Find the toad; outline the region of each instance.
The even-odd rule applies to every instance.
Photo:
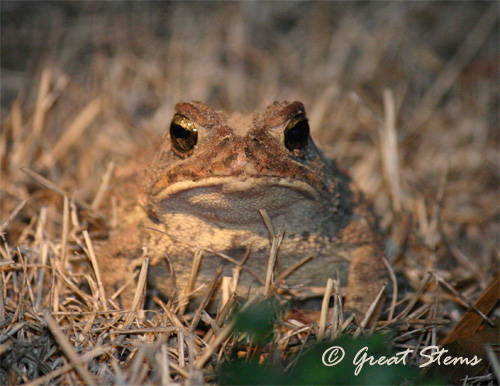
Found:
[[[387,279],[381,242],[369,204],[347,174],[343,172],[317,148],[311,136],[305,109],[301,102],[275,102],[263,111],[247,114],[217,111],[200,102],[177,103],[172,119],[155,158],[145,170],[138,166],[119,171],[116,177],[119,227],[112,233],[106,252],[101,254],[100,269],[108,295],[124,284],[129,273],[129,260],[141,256],[141,247],[147,247],[147,255],[152,259],[147,282],[167,299],[174,294],[170,271],[174,269],[176,287],[180,290],[185,288],[190,275],[195,250],[203,254],[190,298],[199,298],[219,267],[223,264],[223,275],[232,276],[234,268],[239,264],[241,269],[237,283],[237,292],[244,296],[260,289],[266,276],[271,240],[269,232],[259,211],[265,209],[275,229],[286,229],[280,245],[274,275],[278,278],[283,272],[290,271],[283,281],[289,289],[295,286],[324,286],[327,279],[340,273],[341,285],[346,286],[345,309],[363,316]],[[298,263],[308,256],[313,258],[303,264]],[[165,255],[170,262],[170,267],[165,261]]]

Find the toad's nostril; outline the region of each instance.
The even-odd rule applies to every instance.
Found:
[[[235,156],[230,164],[230,168],[234,171],[239,171],[245,169],[249,163],[249,161],[247,157],[244,152],[238,151],[240,152],[235,153]]]

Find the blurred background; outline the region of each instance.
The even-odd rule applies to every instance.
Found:
[[[197,99],[219,108],[232,109],[255,109],[275,100],[300,99],[321,118],[345,93],[363,90],[374,103],[380,103],[383,88],[391,88],[401,109],[398,118],[404,123],[415,119],[416,107],[448,64],[452,62],[458,72],[448,83],[466,87],[467,82],[494,81],[498,74],[498,25],[491,21],[473,36],[474,29],[488,10],[496,18],[498,7],[494,2],[180,2],[32,2],[2,1],[2,117],[8,111],[13,100],[21,96],[25,98],[37,90],[36,76],[47,66],[65,75],[88,92],[108,93],[136,118],[152,115],[161,106],[183,100]],[[451,91],[449,86],[442,93]]]

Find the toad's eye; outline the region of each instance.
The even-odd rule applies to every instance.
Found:
[[[308,141],[310,131],[308,121],[305,114],[299,114],[291,120],[287,126],[284,131],[284,138],[285,146],[291,151],[296,149],[301,150],[305,147]]]
[[[193,122],[183,115],[175,114],[170,126],[170,135],[173,147],[180,152],[185,153],[193,149],[197,142],[198,136],[197,128]]]

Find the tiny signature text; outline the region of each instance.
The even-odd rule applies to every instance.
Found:
[[[400,364],[406,365],[410,354],[415,351],[409,348],[392,356],[382,356],[376,357],[369,354],[369,349],[365,346],[357,352],[352,361],[355,367],[354,374],[359,375],[365,365],[372,366],[388,366]],[[441,365],[464,365],[475,366],[483,360],[475,355],[471,358],[458,356],[457,357],[446,355],[449,350],[435,346],[428,346],[420,350],[420,356],[423,361],[419,366],[421,368],[426,367],[434,363]],[[334,366],[341,362],[345,356],[345,350],[340,346],[331,346],[323,352],[322,361],[325,366]]]

